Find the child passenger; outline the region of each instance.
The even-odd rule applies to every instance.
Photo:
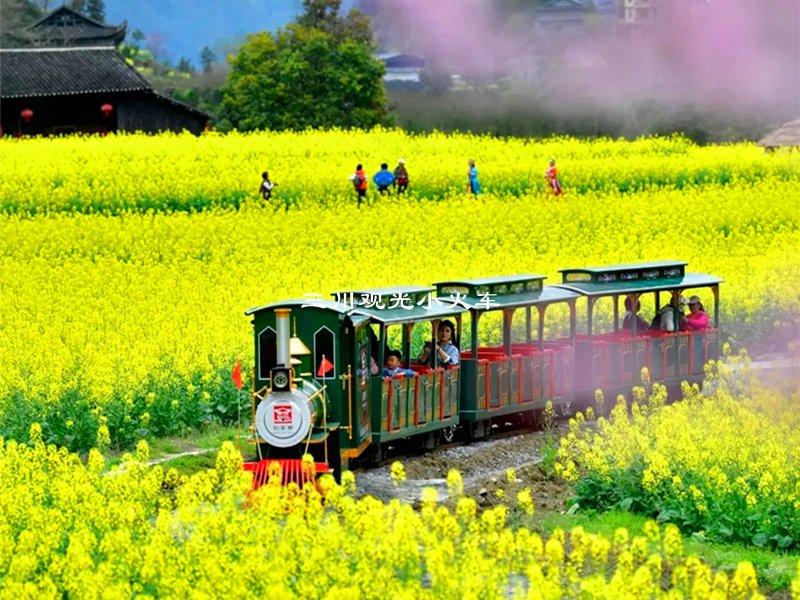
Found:
[[[390,350],[387,355],[385,368],[383,370],[383,377],[394,377],[403,376],[412,377],[416,375],[416,374],[413,370],[404,368],[402,366],[402,356],[399,350]]]

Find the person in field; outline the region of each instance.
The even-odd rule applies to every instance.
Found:
[[[358,163],[355,173],[351,178],[358,201],[358,207],[361,208],[362,200],[366,200],[367,184],[367,179],[362,165]]]
[[[468,181],[467,192],[472,194],[476,196],[481,193],[480,184],[478,178],[478,171],[474,159],[469,159],[468,163],[469,167],[468,172]]]
[[[277,184],[271,182],[269,176],[268,172],[262,172],[262,181],[260,187],[259,192],[264,200],[270,200],[272,191]]]
[[[549,159],[549,166],[545,173],[545,177],[547,181],[549,189],[555,196],[559,196],[563,194],[563,190],[558,179],[556,163],[555,159]]]
[[[405,165],[406,161],[402,158],[398,160],[398,164],[394,171],[394,183],[398,195],[403,193],[407,190],[409,182],[409,176]]]
[[[390,170],[389,172],[387,163],[381,163],[381,169],[373,176],[373,180],[377,187],[378,191],[381,195],[385,195],[389,192],[389,188],[395,180],[395,176]]]

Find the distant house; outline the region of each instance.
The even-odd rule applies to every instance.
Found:
[[[588,10],[588,6],[578,0],[548,0],[536,8],[535,13],[536,18],[535,29],[538,33],[547,34],[570,35],[583,35],[586,31],[586,25],[584,17]]]
[[[95,133],[117,131],[140,131],[147,132],[187,130],[197,135],[204,129],[211,115],[157,93],[137,70],[127,63],[114,46],[98,47],[30,48],[0,49],[0,125],[5,135],[47,135],[76,132]]]
[[[422,57],[406,54],[399,54],[383,53],[376,56],[385,64],[386,70],[384,77],[384,82],[387,87],[403,87],[412,88],[422,86],[420,75],[427,62]]]
[[[644,34],[658,24],[665,24],[670,27],[682,27],[690,24],[701,25],[709,16],[709,0],[623,0],[623,9],[622,18],[624,26],[630,31]]]
[[[118,47],[125,38],[127,21],[118,26],[107,25],[94,20],[65,6],[61,6],[27,27],[10,33],[10,37],[21,47],[108,46]]]
[[[623,9],[623,21],[628,26],[648,26],[657,22],[661,16],[661,8],[659,0],[624,0]]]
[[[617,20],[621,14],[620,7],[620,0],[594,0],[594,3],[597,13],[608,20]]]

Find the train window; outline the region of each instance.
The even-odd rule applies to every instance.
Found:
[[[593,335],[600,335],[615,332],[614,313],[614,304],[616,300],[614,296],[604,296],[596,299],[593,310]],[[622,317],[622,313],[618,313],[620,320]]]
[[[423,321],[415,324],[412,334],[411,357],[415,360],[419,355],[425,342],[430,342],[432,339],[432,324],[428,321]]]
[[[336,377],[335,354],[335,337],[332,331],[326,327],[323,327],[314,333],[314,375],[316,379],[333,379]]]
[[[276,366],[277,362],[277,355],[276,332],[270,327],[268,327],[259,334],[258,351],[259,379],[268,379],[272,368]]]
[[[506,285],[498,285],[494,286],[494,293],[500,295],[504,295],[508,293],[508,289]]]
[[[511,284],[509,290],[511,294],[516,294],[523,293],[525,290],[525,283],[523,282],[519,282],[517,283]]]

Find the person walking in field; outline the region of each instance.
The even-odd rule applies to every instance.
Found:
[[[555,159],[549,159],[549,166],[545,173],[545,177],[547,181],[549,190],[553,193],[554,196],[559,196],[563,194],[563,190],[558,179],[556,163]]]
[[[362,165],[358,163],[355,173],[351,178],[358,201],[358,208],[361,208],[362,200],[366,200],[367,183],[367,179]]]
[[[389,188],[395,180],[395,176],[390,170],[389,172],[387,163],[381,163],[381,169],[373,176],[373,180],[377,187],[378,191],[381,195],[385,195],[389,192]]]
[[[268,201],[271,200],[271,194],[273,189],[277,184],[271,182],[269,176],[268,172],[262,172],[262,180],[259,191],[263,199]]]
[[[469,164],[467,192],[472,194],[476,196],[481,193],[480,184],[478,178],[478,171],[476,167],[474,159],[469,159],[468,164]]]
[[[403,193],[407,190],[409,182],[409,176],[405,165],[406,161],[402,158],[398,160],[398,164],[394,171],[394,176],[395,178],[394,183],[398,195]]]

